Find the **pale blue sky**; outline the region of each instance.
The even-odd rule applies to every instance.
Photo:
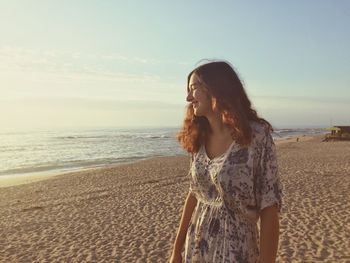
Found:
[[[186,77],[200,59],[225,59],[233,64],[243,80],[252,102],[260,114],[277,127],[328,126],[332,120],[333,124],[350,124],[350,51],[350,2],[345,0],[327,1],[323,0],[295,1],[181,1],[174,2],[160,1],[0,1],[0,116],[1,125],[8,128],[104,127],[119,126],[180,126],[184,115]]]

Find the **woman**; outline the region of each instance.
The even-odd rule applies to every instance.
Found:
[[[271,135],[272,127],[267,121],[259,117],[252,107],[241,82],[230,64],[223,61],[216,61],[199,66],[188,75],[187,88],[187,100],[189,104],[182,129],[177,136],[182,145],[192,156],[190,171],[190,183],[189,192],[185,203],[170,262],[182,262],[181,250],[185,247],[184,262],[198,263],[215,262],[239,263],[248,262],[275,262],[278,247],[279,229],[279,213],[281,206],[281,189],[277,171],[277,165],[274,142]]]

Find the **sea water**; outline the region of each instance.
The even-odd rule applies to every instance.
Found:
[[[0,176],[19,175],[45,173],[56,173],[79,170],[88,168],[106,166],[135,161],[137,160],[160,156],[173,156],[186,154],[177,141],[176,136],[179,128],[170,127],[166,128],[117,128],[46,130],[7,132],[0,132]],[[274,139],[281,139],[296,136],[319,134],[324,133],[324,129],[319,129],[276,129],[273,134]]]

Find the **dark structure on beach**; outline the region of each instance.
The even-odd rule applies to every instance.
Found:
[[[334,126],[328,129],[329,130],[331,131],[331,133],[326,134],[324,141],[335,140],[350,140],[350,126]]]

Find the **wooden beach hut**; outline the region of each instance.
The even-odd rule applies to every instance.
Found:
[[[326,134],[324,141],[335,140],[350,140],[350,126],[334,126],[332,127],[328,129],[326,129],[330,131],[331,132]]]

